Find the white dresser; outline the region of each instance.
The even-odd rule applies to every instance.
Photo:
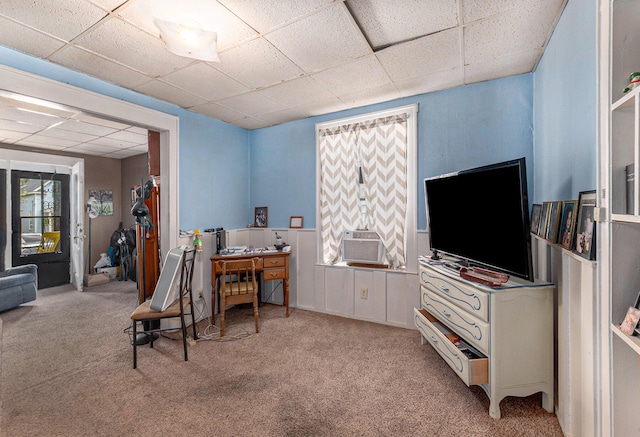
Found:
[[[422,344],[429,343],[441,356],[466,385],[481,385],[490,399],[489,415],[496,419],[500,418],[500,401],[507,396],[527,396],[542,391],[542,406],[546,411],[553,412],[554,375],[553,354],[553,284],[511,278],[503,287],[495,289],[461,278],[456,270],[421,260],[419,275],[421,287],[421,309],[415,308],[415,326],[420,331]]]

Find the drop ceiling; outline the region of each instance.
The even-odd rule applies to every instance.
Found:
[[[218,33],[219,64],[174,55],[165,48],[152,21],[152,0],[55,0],[45,1],[1,0],[0,5],[0,44],[106,81],[249,130],[404,97],[530,72],[535,68],[567,0],[180,0],[180,13],[196,11],[196,19],[208,20]],[[146,142],[146,130],[114,121],[101,121],[88,114],[58,113],[59,120],[47,126],[47,116],[35,113],[25,115],[0,97],[0,142],[120,158],[140,153]]]

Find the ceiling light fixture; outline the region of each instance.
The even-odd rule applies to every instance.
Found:
[[[177,55],[212,62],[220,62],[217,47],[217,33],[212,31],[205,30],[196,23],[184,24],[180,24],[156,18],[154,23],[160,31],[160,38],[165,44],[168,50]]]

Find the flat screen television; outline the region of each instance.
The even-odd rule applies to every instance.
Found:
[[[465,265],[481,267],[499,271],[533,281],[533,276],[525,157],[490,165],[456,172],[428,178],[424,180],[427,217],[430,243],[434,258],[438,258],[440,254],[449,255]]]

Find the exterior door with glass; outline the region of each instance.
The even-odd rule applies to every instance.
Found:
[[[12,265],[38,264],[38,283],[39,289],[70,283],[70,210],[69,175],[52,173],[13,170],[11,174],[12,218]]]

